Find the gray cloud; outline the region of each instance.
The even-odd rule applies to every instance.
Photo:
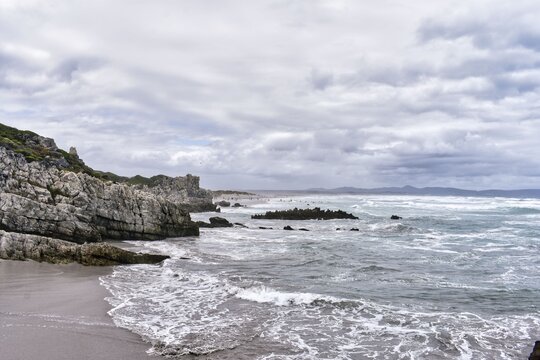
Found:
[[[536,20],[540,7],[533,1],[439,1],[415,0],[403,5],[388,0],[369,5],[350,0],[246,1],[205,2],[195,1],[92,1],[4,0],[0,5],[0,121],[54,137],[63,148],[76,144],[82,157],[93,167],[127,175],[164,173],[177,176],[189,172],[201,175],[203,185],[215,188],[302,188],[320,186],[449,185],[470,188],[497,187],[501,188],[538,187],[540,120],[540,28]]]

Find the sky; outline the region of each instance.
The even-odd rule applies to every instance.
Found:
[[[314,187],[449,186],[471,189],[540,188],[540,5],[539,1],[415,0],[402,1],[318,0],[92,0],[0,0],[0,122],[54,138],[61,149],[76,146],[80,155],[90,167],[127,176],[165,174],[177,177],[189,173],[201,176],[201,186],[213,189],[302,189]]]

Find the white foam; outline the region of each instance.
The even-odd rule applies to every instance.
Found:
[[[286,306],[306,304],[310,304],[317,300],[328,299],[328,298],[318,294],[295,292],[283,292],[264,286],[258,286],[239,290],[235,296],[241,299],[263,303],[271,303],[278,306]]]

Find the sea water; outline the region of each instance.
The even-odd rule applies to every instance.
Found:
[[[232,222],[245,224],[246,228],[201,229],[201,237],[170,239],[152,242],[131,242],[141,250],[171,255],[162,265],[118,266],[100,281],[113,294],[108,300],[114,308],[109,312],[116,324],[139,334],[152,345],[149,352],[184,359],[338,359],[526,359],[535,340],[540,340],[540,199],[389,196],[311,196],[273,197],[245,208],[226,208],[221,215]],[[358,216],[358,220],[295,221],[277,220],[252,220],[251,215],[270,210],[315,207],[340,209]],[[192,214],[195,220],[206,220],[215,213]],[[311,231],[284,231],[286,225]],[[390,220],[392,214],[403,216],[402,220]]]

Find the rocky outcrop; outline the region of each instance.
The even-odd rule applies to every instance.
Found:
[[[529,357],[529,360],[540,360],[540,341],[536,341],[532,352]]]
[[[219,201],[216,205],[220,206],[221,207],[229,207],[231,206],[230,202],[223,200],[221,201]]]
[[[197,224],[202,228],[208,228],[229,227],[234,227],[232,226],[234,225],[224,218],[220,217],[213,217],[209,218],[209,223],[204,222],[202,221],[198,221]]]
[[[176,204],[181,204],[187,210],[191,212],[195,212],[216,211],[216,205],[212,203],[213,196],[211,191],[200,188],[200,177],[189,174],[184,177],[170,177],[161,175],[151,178],[152,181],[148,184],[137,186],[139,190],[162,197]]]
[[[358,219],[358,217],[340,210],[335,211],[333,210],[323,210],[317,207],[312,209],[299,209],[297,208],[286,210],[269,211],[264,214],[251,215],[251,219],[263,219],[286,220],[310,220],[314,219],[318,220],[339,219]]]
[[[69,171],[45,161],[28,161],[24,155],[0,146],[0,230],[40,235],[62,239],[80,243],[100,241],[102,239],[143,239],[150,240],[191,235],[198,235],[198,227],[191,219],[185,207],[180,204],[174,203],[154,193],[142,190],[127,184],[105,181],[82,172],[77,173]]]
[[[0,259],[23,260],[29,259],[40,262],[59,263],[67,263],[76,262],[86,265],[96,265],[100,266],[124,264],[153,264],[158,263],[168,258],[168,256],[136,253],[118,248],[106,243],[94,243],[81,245],[66,241],[41,236],[6,232],[0,230]]]

